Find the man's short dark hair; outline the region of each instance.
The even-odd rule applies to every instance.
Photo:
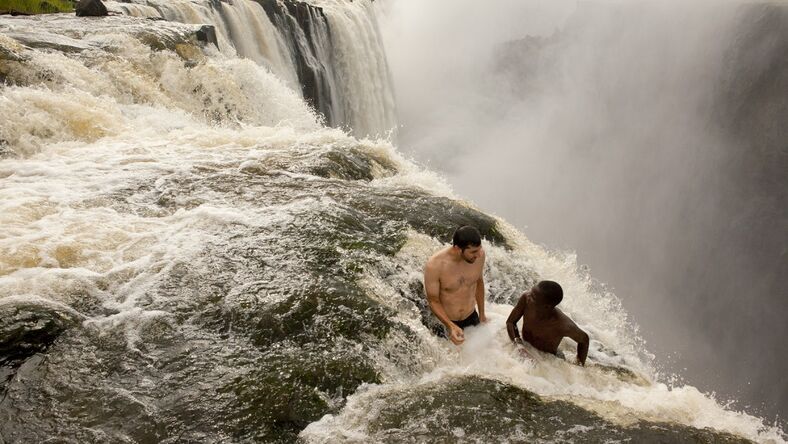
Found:
[[[563,297],[563,291],[561,286],[557,282],[546,280],[539,282],[536,286],[537,290],[543,295],[545,302],[553,306],[557,306],[562,301]]]
[[[481,235],[477,228],[468,225],[458,228],[453,235],[453,245],[458,247],[463,250],[469,247],[476,247],[481,246]]]

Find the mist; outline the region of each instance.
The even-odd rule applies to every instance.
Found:
[[[381,25],[396,94],[399,118],[399,145],[407,153],[445,175],[457,193],[518,227],[532,240],[557,250],[576,251],[578,260],[620,297],[661,368],[743,410],[783,422],[788,408],[788,365],[783,338],[788,334],[788,166],[788,9],[786,5],[726,2],[639,2],[387,0],[382,6]]]

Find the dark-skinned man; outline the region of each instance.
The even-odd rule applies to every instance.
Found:
[[[506,321],[507,331],[510,338],[515,344],[522,345],[524,340],[539,350],[548,353],[557,354],[559,345],[564,337],[569,337],[577,343],[577,364],[585,365],[589,344],[589,335],[582,330],[566,315],[557,306],[563,298],[563,290],[558,283],[551,281],[541,281],[522,296]],[[523,317],[522,340],[517,328],[517,322]]]

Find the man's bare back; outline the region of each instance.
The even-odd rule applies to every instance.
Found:
[[[430,308],[435,315],[447,328],[450,340],[458,345],[464,341],[462,330],[466,325],[474,325],[480,321],[485,323],[486,319],[484,308],[484,291],[483,270],[485,258],[485,253],[480,244],[480,237],[477,244],[461,248],[456,245],[444,248],[433,255],[427,262],[424,269],[424,286]],[[475,310],[478,306],[478,316]]]
[[[519,319],[523,318],[522,338],[539,350],[556,355],[561,341],[564,337],[569,337],[578,343],[577,360],[579,364],[584,365],[587,355],[589,343],[589,336],[575,324],[571,319],[555,306],[559,303],[563,294],[552,300],[545,293],[555,289],[556,286],[559,292],[561,287],[552,281],[542,281],[530,291],[523,294],[507,320],[507,331],[511,340],[517,342],[521,339],[516,325]],[[540,291],[541,282],[548,282],[555,285],[553,289],[547,284],[547,291]]]

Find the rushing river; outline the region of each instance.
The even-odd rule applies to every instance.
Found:
[[[232,3],[172,1],[107,4],[118,16],[82,19],[67,15],[0,17],[0,298],[0,442],[459,442],[785,442],[784,432],[756,417],[729,410],[709,395],[660,375],[618,299],[567,256],[539,247],[507,224],[453,195],[441,178],[402,157],[387,136],[395,126],[393,97],[372,3],[323,0],[308,5],[285,2],[236,0]],[[461,224],[477,225],[485,238],[488,323],[468,331],[466,344],[458,348],[437,336],[421,290],[421,267]],[[518,295],[542,278],[560,281],[566,292],[563,308],[593,337],[586,369],[547,355],[525,362],[509,344],[503,323]],[[561,347],[570,357],[575,344],[565,340]]]

